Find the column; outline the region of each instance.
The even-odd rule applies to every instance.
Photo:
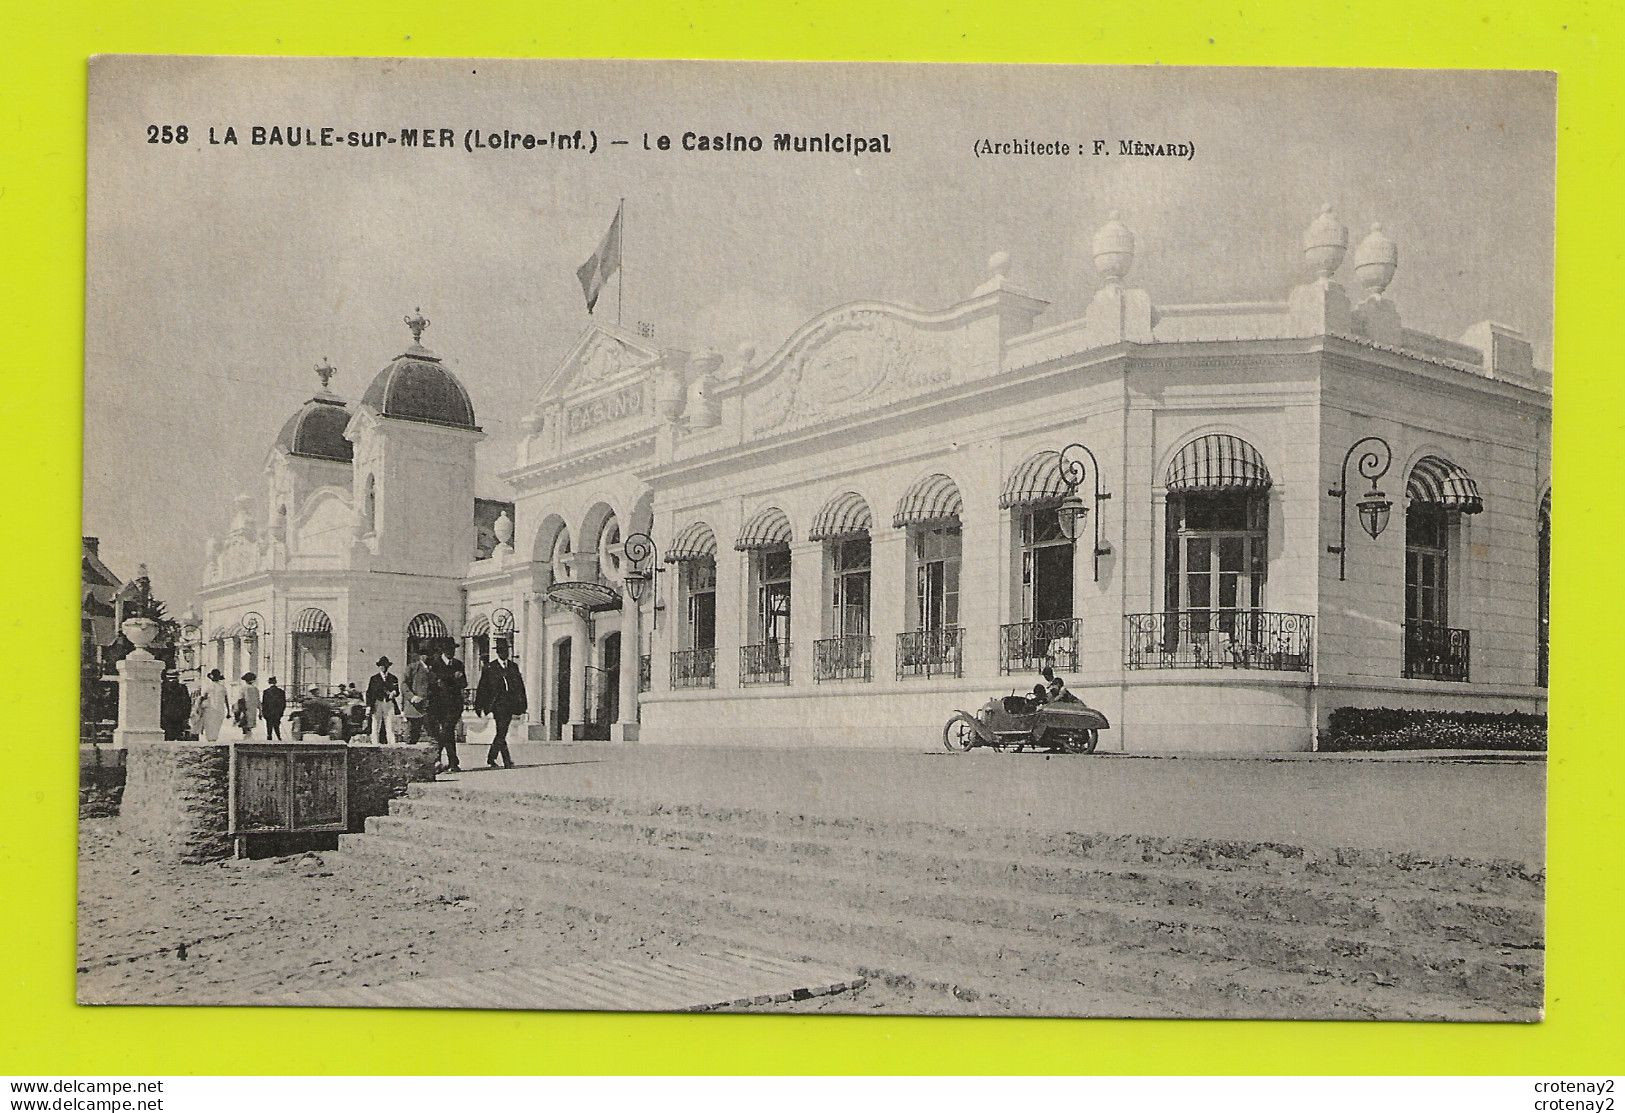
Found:
[[[889,682],[896,678],[897,635],[905,630],[906,594],[908,590],[907,531],[878,523],[871,535],[871,620],[873,673],[877,682]]]
[[[746,564],[748,554],[742,554],[725,545],[720,548],[717,556],[715,685],[717,689],[738,689],[740,648],[746,641],[747,623],[751,605],[749,576]]]
[[[793,685],[809,685],[815,682],[815,641],[822,636],[822,608],[824,544],[819,541],[802,541],[791,543],[791,651],[790,680]]]
[[[542,618],[542,598],[527,592],[522,598],[516,621],[521,623],[520,636],[521,669],[525,680],[528,706],[526,737],[533,742],[545,738],[546,709],[550,701],[550,694],[546,686],[545,665],[545,643]]]
[[[592,651],[591,634],[586,614],[580,610],[572,610],[569,692],[570,696],[570,720],[561,727],[561,737],[567,740],[577,740],[583,737],[586,726],[586,670]]]
[[[621,616],[621,648],[617,719],[612,729],[611,738],[617,741],[639,741],[639,688],[642,639],[641,634],[641,604],[623,593]]]
[[[993,676],[998,674],[998,642],[1002,592],[998,590],[999,576],[1000,514],[997,509],[981,506],[972,509],[967,498],[967,505],[961,516],[962,548],[960,619],[964,631],[963,670],[966,676]]]

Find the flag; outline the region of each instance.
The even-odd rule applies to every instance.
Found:
[[[584,293],[589,314],[593,312],[600,293],[612,275],[620,269],[622,249],[622,206],[618,206],[615,217],[596,251],[576,272]]]

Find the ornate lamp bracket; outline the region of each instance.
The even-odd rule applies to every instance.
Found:
[[[1327,546],[1327,552],[1339,555],[1339,581],[1346,580],[1346,575],[1348,467],[1356,452],[1360,452],[1357,468],[1360,475],[1370,481],[1371,487],[1356,503],[1362,526],[1373,541],[1380,536],[1388,523],[1393,504],[1377,486],[1377,481],[1386,475],[1392,463],[1392,449],[1382,437],[1368,436],[1353,443],[1345,455],[1340,471],[1339,486],[1328,490],[1328,496],[1339,500],[1339,544]]]
[[[1094,581],[1099,583],[1099,558],[1111,551],[1101,545],[1099,504],[1111,497],[1110,493],[1101,491],[1099,465],[1092,451],[1083,444],[1074,442],[1059,451],[1061,477],[1068,487],[1068,494],[1060,506],[1061,528],[1075,542],[1079,520],[1092,516],[1094,520],[1092,556]],[[1086,505],[1077,491],[1092,477],[1093,505]]]

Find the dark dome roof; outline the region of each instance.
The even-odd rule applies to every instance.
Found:
[[[361,400],[384,416],[455,427],[476,428],[474,411],[467,391],[458,380],[441,362],[439,358],[416,343],[398,358],[377,374]]]
[[[318,396],[311,399],[285,423],[275,443],[293,455],[349,463],[353,457],[353,444],[343,436],[351,415],[343,401],[333,396]]]

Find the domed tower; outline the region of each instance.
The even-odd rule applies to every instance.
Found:
[[[440,358],[420,343],[429,322],[419,310],[405,320],[412,334],[412,345],[377,374],[363,395],[345,433],[354,449],[354,539],[371,550],[373,569],[417,575],[461,577],[475,554],[474,491],[476,445],[483,439],[468,392]]]
[[[272,540],[287,543],[290,519],[298,513],[312,493],[324,487],[347,493],[352,487],[353,447],[344,434],[352,413],[344,400],[329,388],[336,370],[324,360],[315,369],[321,388],[287,419],[274,443],[268,467],[269,505],[265,529]]]

